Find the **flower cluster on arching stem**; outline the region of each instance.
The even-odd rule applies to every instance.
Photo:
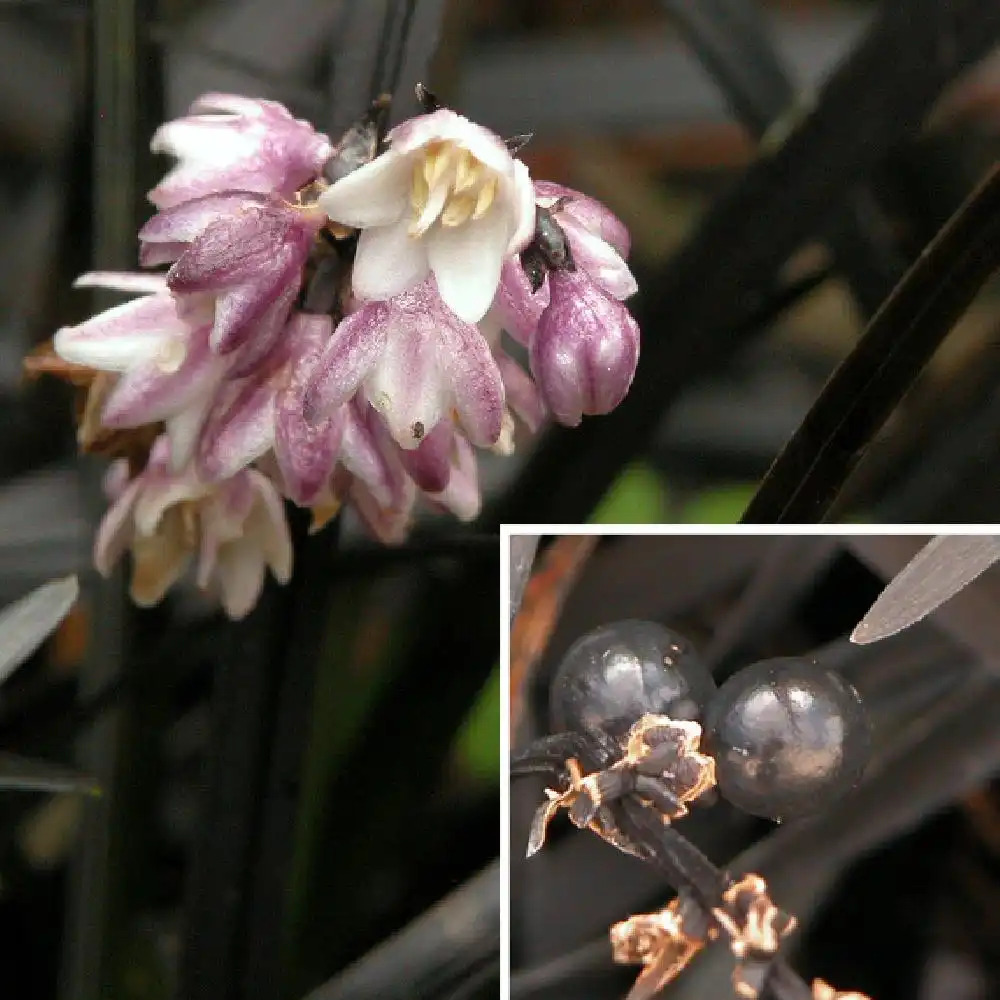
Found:
[[[214,93],[197,100],[188,115],[158,128],[151,146],[178,162],[148,195],[157,212],[138,233],[140,271],[86,273],[77,284],[129,293],[134,298],[55,334],[50,353],[33,359],[36,369],[54,371],[86,388],[78,432],[81,446],[115,458],[108,480],[110,506],[99,531],[94,561],[103,573],[130,551],[135,601],[154,604],[190,566],[233,618],[255,605],[268,568],[280,582],[291,573],[291,547],[283,499],[311,510],[317,528],[348,504],[375,537],[389,544],[404,539],[420,500],[468,521],[480,507],[476,448],[510,454],[518,421],[533,432],[550,417],[572,427],[587,414],[606,414],[623,400],[638,364],[639,330],[623,303],[637,288],[626,262],[629,237],[624,225],[601,203],[569,188],[533,179],[516,154],[525,137],[507,141],[447,108],[418,86],[426,112],[383,133],[388,101],[381,99],[335,143],[275,102]]]

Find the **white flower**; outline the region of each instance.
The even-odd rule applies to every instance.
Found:
[[[458,317],[473,324],[485,315],[497,290],[503,258],[525,246],[533,235],[535,218],[534,192],[526,166],[513,158],[499,136],[451,111],[444,109],[406,121],[388,133],[389,150],[335,183],[317,201],[332,221],[361,229],[353,275],[353,292],[361,299],[387,300],[421,282],[430,270],[434,275],[442,299]]]

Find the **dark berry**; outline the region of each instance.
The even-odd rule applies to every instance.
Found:
[[[854,688],[840,676],[812,662],[795,658],[781,658],[758,662],[738,672],[723,683],[705,709],[705,745],[716,760],[717,781],[721,794],[744,812],[781,820],[820,811],[858,784],[867,762],[870,742],[868,722],[861,700]]]
[[[683,637],[658,623],[635,620],[626,620],[600,627],[577,640],[564,657],[552,681],[550,712],[553,731],[602,731],[619,740],[643,714],[658,714],[680,719],[696,717],[715,690],[714,682],[691,644]]]

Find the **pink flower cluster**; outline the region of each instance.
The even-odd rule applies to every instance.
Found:
[[[501,138],[446,108],[436,108],[381,135],[375,109],[335,144],[277,103],[213,93],[155,133],[151,148],[177,157],[177,163],[148,196],[158,211],[139,232],[141,267],[169,266],[166,271],[85,274],[77,284],[115,289],[139,296],[56,334],[53,348],[64,361],[104,374],[99,422],[108,432],[158,431],[144,466],[116,464],[109,491],[112,503],[97,537],[96,564],[105,573],[126,550],[133,556],[133,597],[154,604],[195,558],[198,583],[217,594],[230,616],[241,617],[256,603],[267,567],[283,582],[291,572],[291,551],[281,498],[312,509],[319,524],[348,503],[376,538],[391,544],[405,537],[419,499],[469,520],[481,507],[475,448],[511,452],[516,417],[533,431],[549,416],[573,426],[586,414],[608,413],[624,398],[636,369],[640,335],[622,301],[637,289],[626,262],[629,233],[600,202],[559,185],[535,181]]]

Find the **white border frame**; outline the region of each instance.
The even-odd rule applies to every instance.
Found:
[[[842,537],[852,535],[918,536],[951,535],[993,535],[997,529],[993,524],[914,524],[910,525],[856,524],[819,525],[633,524],[503,524],[500,529],[500,677],[501,686],[500,781],[500,845],[501,911],[500,918],[501,1000],[510,1000],[510,782],[509,774],[510,742],[509,660],[510,652],[510,539],[512,535],[530,534],[537,535],[678,536],[827,536]]]

